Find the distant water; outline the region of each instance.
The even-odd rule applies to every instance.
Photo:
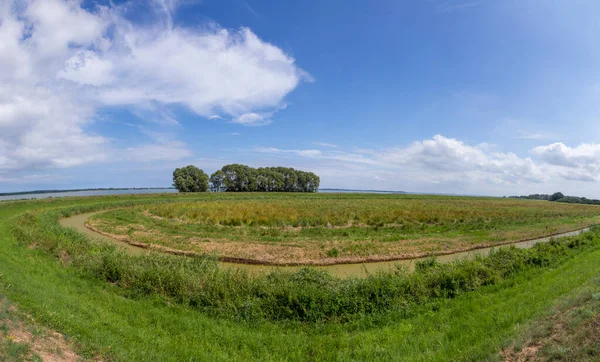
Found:
[[[80,191],[58,192],[49,193],[29,194],[10,195],[6,196],[0,196],[0,201],[5,200],[37,199],[40,199],[52,197],[63,197],[86,196],[112,195],[131,194],[144,194],[167,193],[176,193],[177,189],[124,189],[120,190],[100,190]]]
[[[408,194],[407,192],[401,191],[395,191],[377,190],[373,190],[351,189],[339,189],[329,188],[325,188],[323,189],[319,189],[318,192],[321,193],[357,193],[380,194]]]
[[[176,193],[177,189],[114,189],[112,190],[101,190],[79,191],[57,192],[47,193],[25,194],[2,196],[0,196],[0,201],[7,200],[38,199],[53,197],[65,197],[88,196],[111,195],[136,194],[174,193]],[[324,193],[363,193],[386,194],[403,194],[406,192],[398,191],[366,190],[329,189],[319,189],[319,192]]]

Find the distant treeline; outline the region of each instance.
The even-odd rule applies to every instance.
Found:
[[[93,191],[103,191],[126,190],[140,190],[163,189],[172,189],[172,187],[145,187],[141,188],[97,188],[77,189],[55,190],[36,190],[32,191],[10,192],[0,193],[0,196],[13,196],[35,194],[58,193],[72,192]]]
[[[530,199],[539,200],[544,200],[549,201],[551,196],[552,195],[546,194],[530,194],[532,195],[522,196],[510,196],[510,198]]]
[[[254,168],[239,164],[230,164],[215,172],[209,177],[200,169],[192,165],[176,169],[173,173],[173,186],[181,192],[203,192],[207,191],[220,192],[317,192],[321,180],[316,174],[285,167],[268,167]]]
[[[551,195],[549,194],[534,194],[526,196],[510,196],[510,198],[530,199],[541,200],[545,200],[555,202],[571,203],[582,204],[589,204],[600,205],[600,200],[596,199],[589,199],[585,197],[570,196],[566,196],[560,192],[558,192]]]

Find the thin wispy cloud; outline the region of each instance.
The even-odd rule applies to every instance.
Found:
[[[546,133],[530,133],[525,131],[521,131],[519,136],[514,137],[518,139],[539,140],[551,140],[556,139],[558,138],[554,135]]]
[[[436,12],[441,13],[445,13],[478,6],[482,4],[484,0],[424,0],[424,1],[433,5]]]
[[[294,150],[282,149],[271,147],[254,147],[254,151],[263,153],[286,154],[294,154],[298,156],[309,157],[317,157],[322,155],[322,151],[318,150],[309,149],[305,150]]]
[[[250,5],[248,1],[242,0],[240,0],[244,8],[251,14],[255,17],[257,18],[261,18],[261,15]]]
[[[333,144],[324,142],[313,142],[314,145],[322,147],[331,148],[338,148],[338,145]]]

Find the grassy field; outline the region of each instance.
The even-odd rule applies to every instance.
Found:
[[[596,229],[580,236],[540,245],[528,250],[503,249],[489,257],[442,266],[432,261],[421,263],[415,273],[383,273],[360,279],[338,279],[307,269],[295,274],[274,274],[253,278],[223,270],[210,258],[187,258],[157,254],[130,256],[59,226],[58,219],[72,214],[123,207],[160,206],[175,202],[205,202],[202,195],[153,195],[86,198],[0,203],[0,294],[18,309],[17,317],[29,316],[38,325],[61,333],[78,355],[85,359],[191,361],[214,360],[357,360],[455,361],[502,360],[509,349],[527,344],[527,332],[538,322],[552,317],[570,295],[583,295],[582,300],[593,300],[600,289],[600,232]],[[595,351],[584,350],[585,355],[593,360]],[[26,347],[12,354],[24,353]],[[16,315],[9,311],[8,320]]]
[[[169,248],[269,264],[329,264],[379,260],[402,259],[456,252],[484,246],[491,246],[579,229],[600,222],[600,207],[585,205],[568,205],[542,201],[489,198],[433,196],[356,194],[333,194],[301,195],[288,193],[263,195],[247,194],[225,195],[208,195],[199,201],[171,204],[147,205],[111,211],[96,215],[88,220],[88,227],[119,239],[132,242],[158,245]]]

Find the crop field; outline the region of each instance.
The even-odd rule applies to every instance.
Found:
[[[129,195],[0,202],[0,360],[37,360],[41,355],[106,361],[303,360],[351,361],[358,360],[452,361],[513,360],[525,356],[586,360],[599,359],[600,331],[596,328],[600,283],[600,231],[596,206],[558,204],[526,200],[392,195],[280,194],[241,194]],[[414,273],[401,268],[360,277],[340,278],[308,266],[291,273],[272,271],[258,275],[222,268],[213,253],[183,256],[149,250],[137,255],[59,224],[59,219],[100,211],[89,222],[112,233],[142,240],[142,232],[158,235],[148,241],[158,243],[171,239],[171,246],[181,248],[199,238],[216,244],[220,238],[244,245],[254,243],[268,245],[324,243],[324,258],[342,258],[352,252],[343,246],[355,244],[418,242],[430,248],[439,240],[468,240],[469,245],[490,241],[489,236],[521,239],[592,226],[587,233],[540,243],[526,250],[504,245],[487,255],[442,264],[432,258],[417,263]],[[577,331],[585,339],[574,344],[571,331]],[[339,255],[327,255],[327,248],[339,247]]]
[[[324,265],[364,261],[404,259],[422,256],[445,254],[477,248],[504,244],[579,229],[600,222],[600,208],[594,206],[511,199],[437,196],[346,194],[297,195],[284,193],[258,196],[247,194],[219,196],[208,196],[199,201],[171,204],[147,205],[110,211],[96,215],[89,219],[87,225],[92,229],[121,240],[156,245],[173,249],[213,255],[256,263],[289,265],[294,264]]]

